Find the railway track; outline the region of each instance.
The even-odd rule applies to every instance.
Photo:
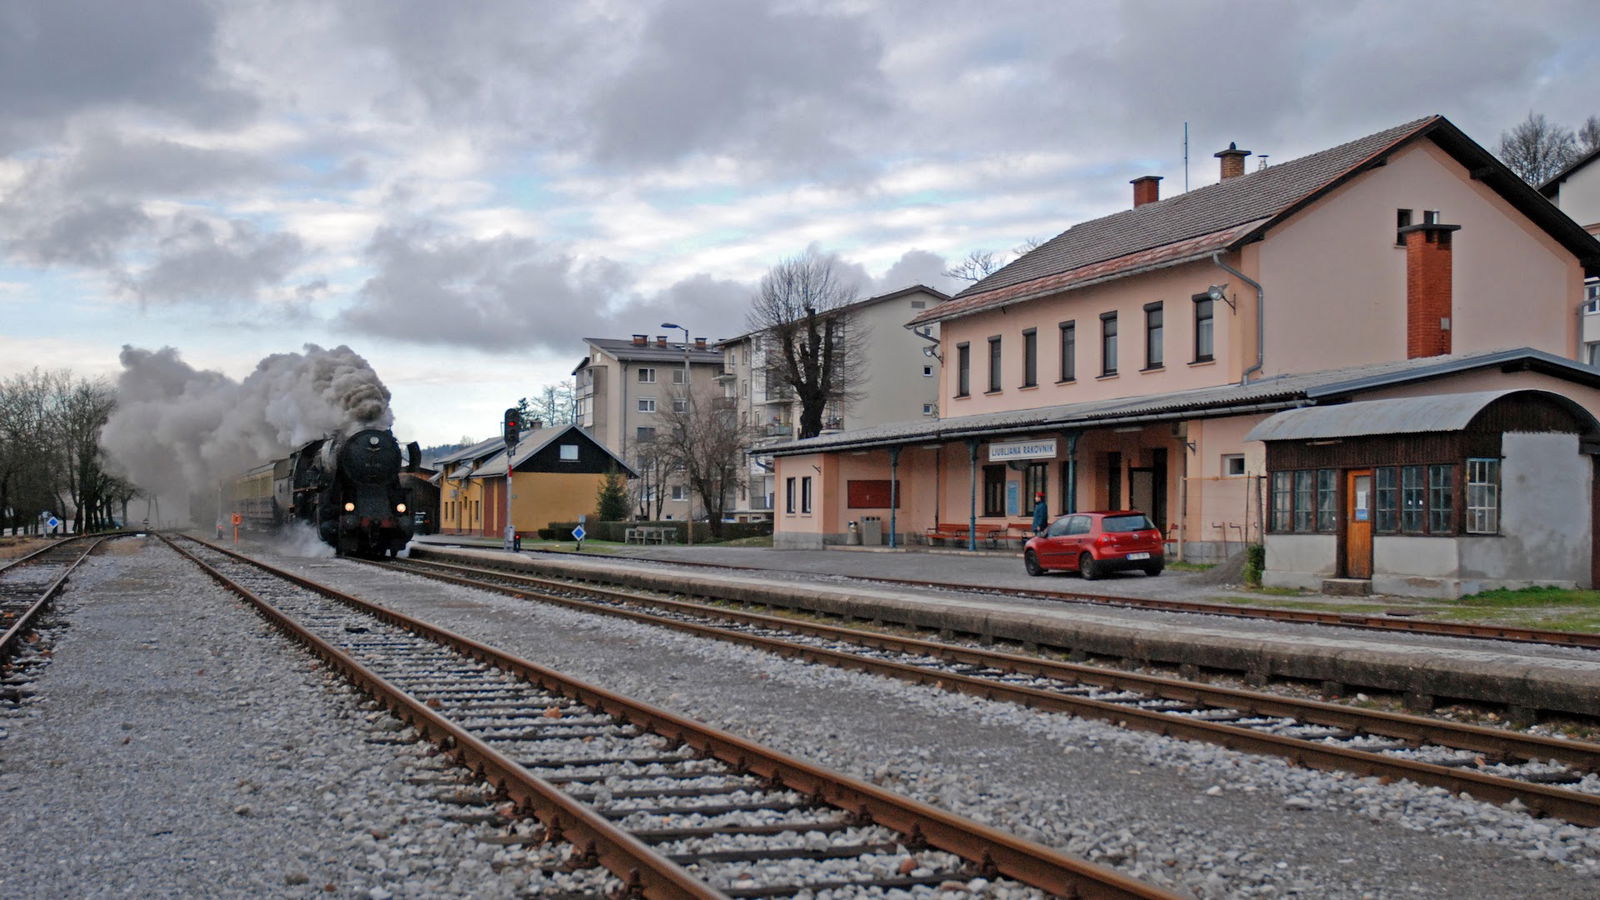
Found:
[[[0,664],[6,663],[21,650],[27,636],[62,589],[77,566],[95,550],[106,537],[72,539],[51,544],[16,560],[0,572]]]
[[[1057,591],[1038,589],[1014,589],[992,586],[881,577],[851,577],[855,580],[873,584],[1040,599],[1093,605],[1219,616],[1376,631],[1600,649],[1600,633],[1562,631],[1494,625],[1480,625],[1424,620],[1389,614],[1377,615],[1297,610],[1196,601],[1184,601],[1097,594],[1080,591]],[[707,568],[760,573],[771,570],[749,566],[675,559],[654,561],[678,567]],[[585,551],[585,557],[613,559],[621,563],[637,563],[637,558]]]
[[[1007,880],[1043,895],[1089,898],[1171,897],[1165,891],[1105,869],[578,681],[484,645],[208,544],[192,540],[174,547],[405,720],[546,825],[547,836],[573,842],[585,859],[613,871],[627,895],[654,897],[772,897],[827,891],[841,897],[895,889],[964,889],[975,878]]]
[[[438,562],[405,561],[378,565],[443,581],[635,620],[760,648],[787,656],[874,673],[1036,708],[1059,711],[1169,736],[1205,741],[1233,749],[1285,757],[1296,764],[1434,785],[1494,803],[1518,803],[1535,813],[1591,827],[1600,826],[1600,745],[1340,705],[984,649],[895,636],[742,611],[658,595]]]

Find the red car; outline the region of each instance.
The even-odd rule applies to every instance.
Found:
[[[1028,574],[1038,576],[1049,570],[1077,571],[1086,579],[1092,580],[1110,572],[1127,569],[1139,569],[1151,576],[1159,575],[1164,568],[1164,547],[1162,532],[1141,512],[1129,510],[1074,513],[1064,515],[1050,524],[1043,534],[1029,539],[1024,547],[1024,561]]]

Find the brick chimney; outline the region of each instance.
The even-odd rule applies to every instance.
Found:
[[[658,335],[656,338],[656,348],[666,348],[668,345],[666,335]]]
[[[1159,183],[1163,176],[1145,175],[1134,179],[1130,182],[1133,186],[1133,204],[1134,208],[1159,201]]]
[[[1250,155],[1250,151],[1238,149],[1235,142],[1230,142],[1229,147],[1213,155],[1220,159],[1220,174],[1222,181],[1244,174],[1244,158]]]
[[[694,348],[697,350],[707,350],[707,338],[703,337],[696,337],[694,340]]]
[[[1407,358],[1415,358],[1446,355],[1452,352],[1452,316],[1453,300],[1452,271],[1453,267],[1452,236],[1462,226],[1430,222],[1398,229],[1406,245],[1406,262]]]
[[[647,334],[632,334],[632,346],[645,346],[647,343]]]

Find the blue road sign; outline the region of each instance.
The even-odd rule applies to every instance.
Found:
[[[47,526],[50,530],[54,530],[61,525],[61,521],[53,516],[46,521]]]
[[[572,530],[572,535],[576,541],[580,541],[584,540],[586,536],[586,530],[580,525]]]

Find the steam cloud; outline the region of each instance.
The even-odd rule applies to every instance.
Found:
[[[126,477],[145,491],[182,502],[186,497],[210,498],[219,483],[314,439],[333,433],[391,426],[390,392],[364,358],[345,345],[329,350],[308,343],[302,353],[275,354],[262,359],[250,376],[237,383],[217,372],[196,370],[181,360],[177,350],[168,346],[155,352],[125,345],[119,357],[124,369],[117,382],[118,406],[101,433],[101,446]]]

